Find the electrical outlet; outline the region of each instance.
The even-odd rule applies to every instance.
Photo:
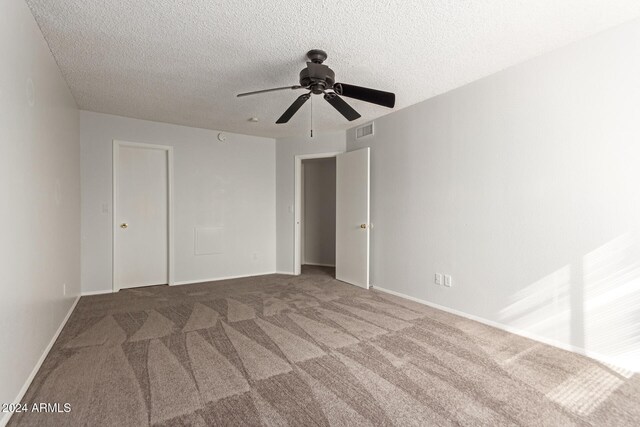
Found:
[[[437,285],[442,285],[443,283],[443,275],[439,273],[436,273],[434,279],[434,283]]]
[[[452,285],[452,279],[451,275],[445,275],[444,278],[444,285],[447,287],[451,287]]]

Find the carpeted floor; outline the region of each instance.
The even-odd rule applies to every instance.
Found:
[[[597,425],[606,426],[637,425],[640,421],[640,378],[582,357],[381,292],[367,291],[333,280],[330,269],[306,268],[300,277],[274,275],[174,287],[163,286],[125,290],[112,294],[82,298],[29,389],[23,402],[71,403],[70,413],[15,413],[9,425],[88,425],[92,426],[193,425],[337,426],[384,425],[487,425]]]

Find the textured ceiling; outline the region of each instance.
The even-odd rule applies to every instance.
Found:
[[[267,0],[259,1],[165,0],[145,1],[123,0],[27,0],[80,108],[123,116],[272,137],[294,135],[309,132],[310,107],[308,102],[288,124],[278,125],[274,123],[301,91],[285,91],[236,99],[235,93],[298,84],[298,72],[305,66],[305,52],[312,48],[322,48],[330,54],[326,63],[335,71],[337,81],[396,92],[398,110],[640,15],[640,0],[430,0],[380,1],[352,0]],[[364,117],[350,124],[319,96],[313,97],[315,131],[344,129],[389,113],[390,109],[347,99]],[[256,124],[247,120],[254,116],[261,120]]]

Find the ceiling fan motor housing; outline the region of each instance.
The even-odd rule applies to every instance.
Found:
[[[323,93],[324,90],[332,88],[335,82],[335,73],[328,66],[316,63],[308,62],[307,67],[300,71],[300,86],[307,87],[315,94]]]

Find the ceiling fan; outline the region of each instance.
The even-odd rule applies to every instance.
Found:
[[[278,124],[287,123],[306,101],[310,99],[311,94],[324,94],[324,99],[330,104],[348,120],[353,121],[362,116],[340,97],[343,96],[391,108],[395,106],[395,94],[388,92],[342,83],[335,83],[335,72],[322,63],[327,59],[327,54],[323,50],[315,49],[307,53],[308,60],[307,67],[300,71],[300,84],[296,85],[256,91],[238,94],[237,97],[242,97],[257,94],[282,90],[290,90],[305,89],[310,92],[300,95],[276,122]]]

